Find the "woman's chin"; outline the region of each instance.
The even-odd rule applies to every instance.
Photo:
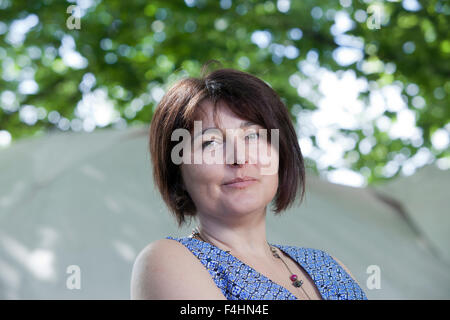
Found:
[[[231,214],[235,215],[240,216],[260,210],[266,206],[266,204],[261,202],[261,201],[260,197],[259,199],[236,199],[225,204],[226,209],[225,211],[227,215]]]

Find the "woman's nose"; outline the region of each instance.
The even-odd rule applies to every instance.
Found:
[[[227,155],[227,160],[229,160],[225,163],[235,166],[242,166],[243,164],[247,164],[249,161],[249,152],[248,147],[245,142],[245,140],[243,140],[238,137],[238,138],[233,139],[233,149],[232,147],[229,153],[226,149]]]

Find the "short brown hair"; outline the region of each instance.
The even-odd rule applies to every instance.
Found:
[[[275,213],[277,214],[291,206],[295,200],[299,186],[301,189],[300,204],[305,194],[305,171],[304,162],[297,136],[287,109],[276,92],[262,80],[250,74],[232,69],[219,69],[199,78],[189,77],[176,82],[167,92],[158,104],[151,122],[149,136],[149,146],[153,167],[153,173],[154,179],[164,201],[175,216],[180,227],[184,224],[187,216],[192,217],[196,215],[196,207],[186,190],[182,180],[180,167],[171,161],[171,152],[177,141],[171,141],[171,136],[174,130],[181,128],[192,131],[196,113],[199,109],[199,104],[206,99],[210,100],[214,106],[214,116],[219,101],[225,102],[232,112],[243,119],[260,125],[268,131],[268,139],[270,139],[270,129],[279,129],[279,166],[278,171],[279,183],[277,192],[275,196]]]

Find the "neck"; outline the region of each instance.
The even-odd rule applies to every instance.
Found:
[[[266,226],[265,221],[266,215],[265,209],[242,217],[230,219],[229,218],[224,221],[204,214],[198,213],[198,217],[199,223],[197,228],[202,239],[212,244],[225,251],[229,251],[233,254],[241,255],[246,257],[263,258],[271,257],[272,253],[266,238]]]

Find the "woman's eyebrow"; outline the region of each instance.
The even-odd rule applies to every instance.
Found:
[[[240,128],[246,128],[248,127],[258,125],[250,121],[246,121],[242,123],[241,123],[239,127]],[[209,127],[204,129],[199,133],[193,137],[193,139],[197,138],[199,136],[203,135],[205,131],[212,129],[216,129],[221,130],[220,128],[214,127]]]

